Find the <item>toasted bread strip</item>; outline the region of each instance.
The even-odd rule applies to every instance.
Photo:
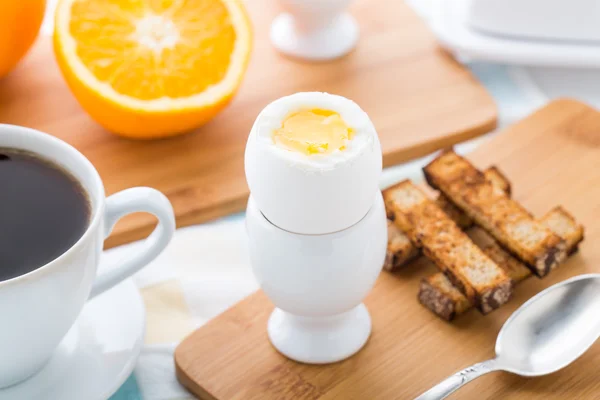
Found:
[[[483,249],[485,254],[489,256],[495,263],[502,267],[515,284],[520,282],[530,277],[532,273],[530,269],[517,259],[512,256],[498,245],[498,244],[494,242]]]
[[[512,190],[510,182],[502,172],[495,166],[491,166],[484,170],[484,175],[487,180],[491,182],[493,186],[500,189],[504,192],[510,197],[512,194]]]
[[[451,281],[484,314],[496,309],[509,299],[512,292],[512,281],[502,268],[495,264],[444,212],[417,187],[407,180],[397,184],[384,192],[384,198],[395,218],[394,222],[409,238],[416,247],[422,248],[424,254],[433,261],[449,277]]]
[[[440,193],[435,201],[436,204],[463,230],[470,228],[473,224],[473,220],[458,208],[442,194]]]
[[[454,205],[443,193],[440,192],[436,202],[442,209],[447,214],[457,223],[457,225],[463,229],[467,229],[473,225],[473,220],[459,208]],[[511,186],[508,180],[500,171],[496,166],[490,166],[484,172],[484,177],[495,187],[503,191],[510,197],[511,193]]]
[[[541,277],[546,275],[561,262],[566,258],[566,244],[564,240],[533,218],[531,214],[518,203],[510,198],[502,191],[496,188],[468,161],[451,150],[443,153],[424,168],[425,176],[431,186],[439,190],[455,205],[468,215],[491,235],[506,249],[527,265],[537,275]]]
[[[578,250],[578,245],[584,238],[584,230],[583,226],[577,223],[574,217],[561,206],[557,206],[551,210],[542,218],[541,222],[548,228],[565,240],[567,247],[567,254],[572,254]]]
[[[402,231],[392,222],[394,213],[388,210],[388,244],[385,262],[384,263],[384,269],[388,271],[392,271],[406,264],[421,255],[420,250],[414,246]],[[452,204],[443,194],[439,194],[435,201],[441,209],[463,229],[469,228],[473,224],[473,220]],[[495,186],[505,191],[510,195],[510,183],[502,173],[494,165],[484,171],[485,176]]]
[[[457,289],[452,284],[445,274],[440,272],[426,278],[421,281],[418,297],[421,304],[443,319],[450,321],[472,308],[472,303]],[[502,267],[515,283],[517,283],[531,276],[531,271],[527,267],[496,244],[493,244],[483,250],[492,260]]]
[[[419,302],[435,314],[441,318],[450,321],[472,308],[472,303],[455,287],[444,273],[440,272],[423,279],[420,284],[418,296]]]
[[[437,273],[422,280],[418,296],[420,302],[438,316],[449,321],[472,308],[472,305],[462,293],[455,288],[443,273]],[[577,223],[573,217],[561,207],[557,206],[549,212],[539,221],[567,241],[569,255],[574,253],[583,238],[583,227]],[[515,283],[521,282],[532,275],[531,270],[496,244],[485,247],[484,252],[506,271]]]
[[[386,257],[384,264],[384,269],[391,271],[408,262],[420,255],[420,251],[414,246],[412,244],[406,235],[396,226],[392,220],[388,219],[387,221],[388,229],[388,243]]]

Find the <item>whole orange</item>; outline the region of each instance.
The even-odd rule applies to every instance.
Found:
[[[46,0],[0,0],[0,78],[4,76],[10,72],[27,52],[37,37],[43,19],[46,6]]]

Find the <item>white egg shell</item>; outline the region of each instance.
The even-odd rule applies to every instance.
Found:
[[[248,139],[245,156],[245,173],[250,190],[259,209],[271,223],[282,229],[301,234],[322,234],[335,232],[348,228],[361,220],[372,206],[379,183],[382,167],[381,147],[375,128],[366,113],[354,102],[343,97],[319,92],[307,92],[281,98],[268,105],[257,117]],[[276,146],[272,139],[272,132],[279,127],[286,116],[298,110],[315,108],[336,111],[354,131],[355,135],[345,150],[326,154],[307,155]]]

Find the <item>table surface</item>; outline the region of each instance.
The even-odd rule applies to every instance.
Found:
[[[472,138],[494,129],[496,122],[496,107],[490,95],[471,74],[439,49],[433,34],[406,3],[383,0],[354,0],[351,12],[361,17],[361,40],[355,51],[342,59],[326,63],[304,63],[282,57],[269,42],[269,25],[280,9],[273,0],[250,0],[247,8],[254,30],[254,47],[244,82],[234,100],[210,123],[193,133],[161,141],[131,141],[109,134],[83,111],[66,84],[54,60],[51,39],[41,37],[21,65],[2,82],[0,118],[3,122],[30,127],[53,135],[71,144],[93,163],[103,181],[107,195],[135,186],[151,186],[165,194],[173,206],[178,227],[198,224],[244,210],[249,192],[244,173],[244,151],[248,134],[257,115],[272,100],[291,93],[316,89],[352,98],[358,101],[377,128],[385,166],[395,165]],[[154,216],[146,213],[133,213],[118,221],[104,247],[109,248],[139,240],[149,235],[156,223]]]
[[[193,398],[176,382],[173,366],[172,353],[177,343],[190,332],[257,289],[248,261],[246,240],[243,225],[243,214],[237,214],[211,223],[179,229],[168,249],[154,262],[133,278],[140,290],[147,307],[147,329],[146,342],[134,373],[110,400],[181,400]],[[500,128],[520,119],[552,98],[568,95],[579,98],[600,108],[600,92],[596,90],[600,71],[572,71],[555,68],[522,68],[483,64],[468,65],[484,84],[498,103]],[[421,166],[430,158],[426,157],[406,164],[384,170],[382,186],[403,178],[419,179]],[[135,249],[138,242],[110,250],[103,255],[103,262],[110,262]],[[431,0],[408,0],[427,20]],[[467,153],[492,134],[458,146],[457,151]],[[52,31],[51,19],[48,18],[43,28],[45,35]],[[51,11],[57,0],[50,0],[48,6]]]
[[[146,303],[148,320],[146,344],[133,375],[111,400],[179,400],[192,398],[176,381],[173,368],[172,353],[177,343],[189,333],[257,289],[258,287],[250,269],[243,221],[245,216],[241,213],[210,223],[179,229],[168,249],[154,262],[134,277]],[[475,66],[473,70],[498,100],[502,126],[521,118],[537,107],[538,103],[522,100],[526,97],[505,68],[490,66]],[[382,187],[406,177],[416,180],[422,179],[420,169],[431,157],[425,157],[409,163],[384,170],[381,183]],[[110,261],[136,248],[138,242],[106,251],[104,259]],[[482,138],[459,145],[456,149],[461,153],[467,153],[495,134],[491,133]]]

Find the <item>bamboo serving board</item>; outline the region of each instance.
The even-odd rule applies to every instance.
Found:
[[[434,272],[435,268],[423,258],[395,274],[383,272],[366,300],[373,322],[372,334],[365,348],[348,360],[325,366],[298,364],[283,357],[271,346],[266,333],[267,318],[274,307],[261,291],[250,296],[194,332],[180,344],[175,353],[178,380],[193,393],[203,399],[259,399],[264,400],[307,399],[411,399],[453,373],[476,362],[493,357],[495,339],[502,325],[515,309],[541,290],[574,275],[600,271],[600,113],[576,101],[559,100],[503,132],[468,156],[480,169],[494,163],[511,179],[515,198],[536,215],[541,215],[557,204],[565,206],[586,228],[586,237],[578,253],[544,279],[532,278],[517,286],[513,300],[485,317],[473,310],[451,323],[440,320],[418,303],[416,297],[420,279]],[[596,345],[572,365],[550,376],[528,379],[505,373],[494,373],[478,379],[456,393],[453,399],[599,399],[600,345]]]
[[[173,203],[179,227],[202,222],[244,209],[248,194],[243,167],[244,146],[253,121],[263,107],[276,98],[299,91],[320,90],[344,95],[358,102],[372,118],[380,136],[386,165],[390,165],[426,154],[436,149],[488,132],[495,127],[496,109],[491,98],[477,81],[463,68],[439,50],[432,35],[421,20],[400,0],[357,0],[350,11],[358,18],[362,32],[358,48],[347,57],[330,63],[310,64],[285,59],[275,52],[268,40],[270,23],[278,11],[276,0],[249,0],[247,5],[254,26],[255,42],[251,63],[240,92],[230,106],[213,121],[197,131],[183,137],[150,142],[137,142],[116,137],[103,130],[83,112],[69,91],[56,66],[49,39],[41,40],[26,60],[8,77],[0,82],[0,123],[11,123],[36,128],[62,138],[83,152],[99,170],[109,194],[133,186],[143,185],[155,187],[165,193]],[[140,213],[118,223],[106,244],[110,247],[139,239],[147,235],[154,225],[154,218]]]

